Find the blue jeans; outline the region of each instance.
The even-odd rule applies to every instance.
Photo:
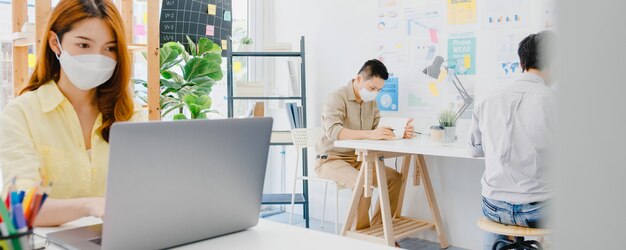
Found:
[[[482,208],[483,215],[490,220],[496,222],[503,224],[520,226],[524,227],[537,228],[542,226],[543,220],[547,216],[546,202],[534,202],[526,204],[511,204],[507,202],[489,199],[484,197],[482,199],[483,203]],[[484,240],[484,250],[491,250],[495,242],[499,239],[507,238],[507,236],[486,232]]]

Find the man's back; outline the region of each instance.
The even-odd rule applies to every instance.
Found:
[[[486,163],[486,170],[482,178],[483,194],[487,198],[520,204],[546,200],[550,197],[550,188],[546,180],[546,171],[549,166],[555,128],[555,121],[556,115],[552,91],[537,74],[525,73],[520,80],[508,84],[476,106],[474,116],[473,126],[472,139],[472,145],[482,145]],[[483,152],[475,152],[477,156]]]

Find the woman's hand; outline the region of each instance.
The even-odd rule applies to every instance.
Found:
[[[405,132],[403,138],[405,139],[409,139],[413,138],[414,134],[414,127],[412,123],[414,119],[412,118],[410,118],[407,122],[406,126],[405,127]]]
[[[91,216],[100,218],[104,218],[105,208],[105,199],[100,197],[94,197],[92,198],[86,198],[84,205],[84,212],[85,216]]]

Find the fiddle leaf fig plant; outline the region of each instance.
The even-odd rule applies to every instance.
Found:
[[[160,72],[161,76],[160,83],[160,105],[162,118],[174,111],[174,120],[189,119],[206,119],[208,113],[218,113],[212,109],[212,102],[210,94],[215,83],[223,78],[223,73],[221,68],[222,58],[222,48],[207,38],[201,38],[195,43],[192,39],[187,36],[188,48],[179,42],[169,42],[164,44],[160,49]],[[147,88],[147,81],[135,79],[135,83],[143,85]],[[137,95],[147,102],[146,94],[144,90],[143,92]]]

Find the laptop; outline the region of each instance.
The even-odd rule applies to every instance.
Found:
[[[47,234],[51,241],[67,249],[159,249],[173,247],[199,241],[247,229],[256,225],[258,221],[273,120],[269,118],[253,118],[249,119],[204,120],[138,123],[117,123],[112,126],[110,140],[110,158],[107,183],[104,224],[78,228]]]

